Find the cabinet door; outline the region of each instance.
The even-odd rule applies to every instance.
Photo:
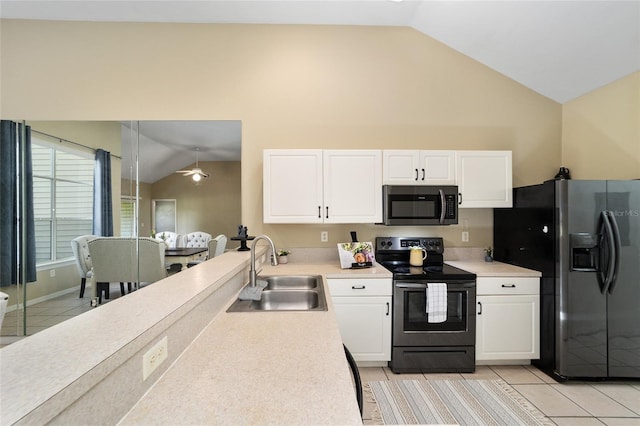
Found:
[[[476,335],[476,360],[506,360],[539,359],[539,295],[519,295],[517,296],[477,296]]]
[[[454,185],[456,181],[455,164],[455,151],[446,151],[420,151],[419,160],[419,180],[420,184],[429,185]]]
[[[389,361],[391,357],[391,297],[386,297],[370,296],[366,297],[333,297],[332,300],[343,342],[350,351],[356,361]]]
[[[325,223],[378,223],[382,221],[382,167],[380,150],[325,150],[323,164],[324,174],[324,210],[322,214]]]
[[[415,185],[420,183],[419,179],[420,175],[419,169],[420,161],[419,151],[409,150],[383,150],[383,183],[391,185]]]
[[[323,204],[322,199],[322,190],[323,186],[322,177],[322,150],[264,150],[263,155],[263,223],[321,223],[323,219],[321,213]]]
[[[461,197],[460,208],[512,207],[512,156],[511,151],[456,151],[456,165],[457,183]]]

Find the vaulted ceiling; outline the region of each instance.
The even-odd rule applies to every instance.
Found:
[[[133,0],[72,1],[50,0],[0,0],[0,18],[96,21],[301,24],[409,26],[430,36],[541,94],[561,103],[566,102],[634,72],[640,70],[640,0],[502,1],[337,0],[189,0],[175,1]]]
[[[559,103],[564,103],[630,74],[640,70],[640,0],[605,0],[595,1],[573,0],[434,1],[399,0],[136,0],[0,0],[0,18],[91,21],[273,24],[408,26],[413,28],[476,60],[531,89]],[[152,182],[176,169],[184,167],[195,160],[195,148],[204,144],[176,136],[183,144],[171,150],[169,142],[158,141],[160,145],[145,154],[148,161],[164,152],[164,157],[157,158],[153,176],[146,176],[141,180]],[[212,161],[221,158],[216,154],[215,141],[240,140],[240,124],[236,122],[222,122],[215,125],[217,130],[203,127],[200,138],[208,135],[207,150],[199,153],[201,161]],[[151,133],[153,124],[164,126],[156,136],[165,137],[175,131],[180,132],[181,122],[172,130],[164,123],[147,122],[146,128]],[[222,131],[225,137],[216,138],[214,131]],[[225,124],[232,127],[237,134],[231,134]],[[239,149],[234,153],[239,160]]]

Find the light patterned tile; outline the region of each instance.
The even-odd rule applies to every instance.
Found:
[[[541,411],[548,417],[591,417],[591,415],[554,388],[548,384],[525,384],[523,385],[512,385],[512,387]]]
[[[552,417],[551,420],[559,426],[603,426],[603,423],[597,419],[592,417]]]
[[[564,384],[559,384],[549,385],[570,399],[592,415],[596,417],[635,417],[636,414],[606,395],[599,391],[589,384],[581,383],[573,384],[569,382]]]
[[[509,384],[543,384],[544,381],[523,366],[491,366],[491,369]]]
[[[525,366],[526,369],[535,375],[539,378],[545,383],[553,384],[558,382],[552,377],[542,371],[536,367],[532,365],[527,365],[529,366]]]
[[[393,372],[390,368],[384,366],[384,370],[388,380],[417,380],[424,379],[423,375],[419,373],[413,374],[397,374]]]
[[[384,371],[384,367],[359,367],[358,369],[362,382],[365,383],[371,381],[383,381],[388,379]]]
[[[473,373],[461,373],[463,378],[469,380],[497,380],[502,378],[496,373],[488,366],[476,366],[476,371]]]
[[[601,383],[592,385],[594,388],[631,410],[640,417],[640,389],[628,384],[612,383]]]
[[[598,418],[601,422],[608,426],[640,426],[640,418]]]

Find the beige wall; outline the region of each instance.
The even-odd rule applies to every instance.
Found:
[[[573,178],[588,179],[640,179],[640,72],[636,72],[604,87],[587,94],[563,105],[563,124],[562,128],[563,140],[562,154],[563,164],[570,168]]]
[[[407,229],[370,226],[266,226],[262,224],[262,149],[267,148],[301,148],[509,149],[513,151],[515,185],[536,183],[553,176],[561,163],[561,106],[412,29],[401,27],[295,26],[98,23],[2,21],[1,110],[4,118],[61,120],[178,119],[242,119],[242,221],[252,235],[264,232],[275,235],[280,246],[331,246],[348,238],[348,230],[357,230],[363,239],[386,234],[444,235],[448,246],[485,246],[491,243],[491,210],[473,210],[462,213],[469,223],[470,243],[460,243],[460,226]],[[319,244],[319,230],[329,230],[330,243]]]
[[[190,177],[185,177],[179,174],[172,174],[152,184],[150,193],[151,199],[176,199],[177,219],[177,232],[182,235],[197,231],[207,232],[214,237],[219,234],[224,234],[230,237],[237,235],[237,227],[241,222],[241,162],[199,162],[199,168],[211,174],[210,178],[202,180],[196,185]],[[195,163],[184,168],[189,169],[194,168]]]

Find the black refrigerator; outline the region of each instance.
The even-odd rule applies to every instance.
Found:
[[[541,271],[541,358],[533,363],[559,380],[574,378],[640,378],[640,180],[617,181],[575,180],[553,180],[537,185],[514,188],[514,208],[494,209],[494,258],[499,261]]]

